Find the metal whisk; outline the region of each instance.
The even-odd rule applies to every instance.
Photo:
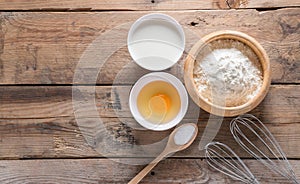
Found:
[[[206,159],[209,165],[215,169],[233,178],[234,179],[241,181],[248,184],[259,184],[259,183],[249,169],[244,163],[237,155],[234,151],[233,151],[226,145],[222,143],[218,142],[211,142],[205,146],[205,153]]]
[[[267,167],[273,171],[274,171],[290,180],[295,184],[299,184],[299,182],[296,178],[295,174],[286,156],[272,134],[267,128],[259,119],[254,116],[249,114],[245,114],[237,117],[231,121],[230,126],[230,130],[234,138],[239,145],[246,151],[251,155],[258,160]],[[276,158],[272,159],[269,158]]]

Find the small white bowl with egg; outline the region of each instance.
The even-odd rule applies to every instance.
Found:
[[[187,111],[188,107],[188,95],[184,86],[181,81],[174,76],[168,73],[162,72],[154,72],[145,75],[138,80],[132,88],[130,93],[129,100],[129,105],[131,113],[136,121],[145,128],[152,130],[161,131],[169,129],[177,125],[184,117]]]

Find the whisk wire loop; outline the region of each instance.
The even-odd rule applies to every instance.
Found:
[[[232,174],[237,177],[240,176],[231,170],[229,169],[236,169],[236,170],[239,174],[244,176],[245,177],[247,176],[242,172],[240,171],[236,165],[238,165],[238,162],[236,160],[232,160],[233,163],[229,162],[226,160],[226,156],[228,158],[231,156],[228,153],[223,150],[216,144],[215,143],[214,147],[226,155],[225,157],[218,153],[218,151],[211,149],[207,148],[209,149],[208,154],[210,157],[208,158],[219,158],[219,160],[215,159],[211,159],[212,162],[213,160],[213,163],[217,164],[217,161],[221,162],[224,165],[228,167],[225,167],[221,168],[227,171],[227,172]]]
[[[230,126],[230,130],[234,138],[239,145],[247,152],[267,167],[273,171],[278,173],[294,182],[295,184],[299,184],[299,182],[296,178],[295,174],[286,156],[282,150],[278,143],[274,137],[268,129],[259,119],[254,116],[250,114],[245,114],[239,116],[231,121]],[[241,128],[244,128],[252,133],[253,137],[256,138],[254,142],[250,140],[251,137],[248,132],[247,136]],[[278,163],[276,163],[272,160],[270,158],[267,154],[270,154],[270,156],[275,158]]]
[[[267,148],[272,154],[273,156],[277,158],[277,156],[275,153],[265,141],[263,141],[263,139],[248,123],[243,120],[238,119],[237,121],[233,122],[231,128],[231,132],[233,132],[233,136],[238,143],[240,145],[251,155],[252,155],[256,158],[264,158],[271,161],[267,155],[257,147],[256,147],[254,143],[248,139],[246,135],[244,134],[240,128],[236,123],[238,122],[240,123],[249,129]],[[272,169],[278,170],[280,169],[275,163],[271,162],[273,164],[269,164],[268,162],[264,163],[270,166],[268,167],[274,168]],[[249,146],[246,145],[239,136],[242,136],[240,137],[244,138],[245,142],[249,144]],[[261,156],[260,156],[254,152],[254,151],[258,152]],[[264,162],[266,161],[262,160],[260,161]],[[256,125],[254,124],[254,126],[258,126]],[[249,148],[250,146],[251,144],[251,148]]]
[[[250,184],[259,184],[259,183],[249,169],[244,163],[237,155],[234,151],[233,151],[226,145],[222,143],[218,142],[212,142],[208,144],[207,144],[205,148],[205,155],[207,159],[206,159],[209,165],[213,168],[237,180]]]

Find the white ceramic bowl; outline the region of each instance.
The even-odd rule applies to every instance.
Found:
[[[145,15],[137,20],[131,27],[128,34],[127,43],[128,49],[131,56],[136,63],[143,68],[152,71],[159,71],[164,70],[173,66],[181,57],[183,53],[185,46],[185,35],[183,30],[180,24],[173,18],[164,14],[154,13]]]
[[[162,72],[153,72],[155,73],[150,73],[145,75],[138,80],[135,84],[131,90],[129,98],[129,104],[130,110],[135,120],[142,126],[148,129],[159,131],[161,131],[169,129],[177,125],[184,117],[187,111],[188,107],[188,95],[186,90],[184,86],[181,81],[174,76],[168,73]],[[144,118],[140,113],[137,106],[137,100],[139,93],[143,87],[151,82],[155,82],[153,81],[162,81],[167,82],[174,86],[178,93],[180,98],[181,104],[179,112],[171,121],[161,124],[156,124],[152,123]]]

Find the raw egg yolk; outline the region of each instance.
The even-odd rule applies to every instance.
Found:
[[[149,101],[149,106],[151,109],[152,113],[164,115],[169,111],[170,107],[170,99],[167,95],[163,94],[157,94],[153,96],[152,96],[150,100]]]

